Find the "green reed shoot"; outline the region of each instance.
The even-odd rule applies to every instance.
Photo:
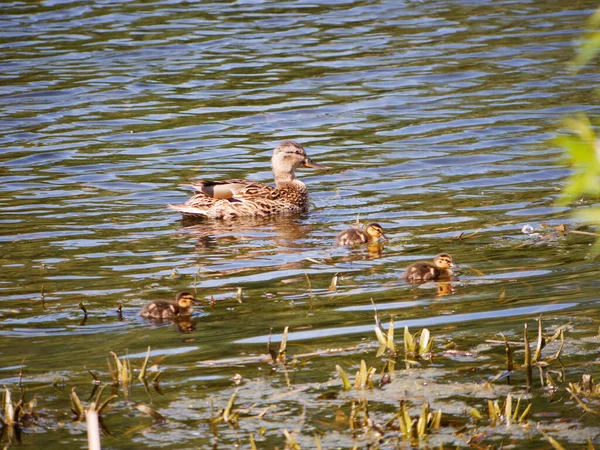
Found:
[[[514,409],[513,408],[512,396],[508,394],[503,406],[501,408],[497,400],[488,400],[488,410],[490,426],[495,426],[502,423],[509,427],[512,424],[525,424],[531,411],[532,406],[531,402],[520,414],[521,398],[518,399]],[[477,411],[473,409],[470,413],[472,417],[476,417],[481,420],[481,414]]]
[[[374,319],[375,323],[374,330],[380,346],[377,352],[377,357],[381,356],[385,351],[389,351],[394,357],[396,354],[396,350],[394,340],[394,325],[393,318],[390,319],[387,335],[385,335],[379,319],[376,306],[372,298],[370,300],[373,306],[374,312]]]
[[[5,387],[4,394],[4,412],[3,423],[8,426],[12,426],[16,424],[19,419],[18,410],[13,403],[11,393],[9,389]],[[17,413],[14,412],[17,410]]]
[[[74,387],[72,388],[70,396],[71,402],[71,410],[75,416],[75,420],[78,421],[82,420],[86,415],[86,411],[94,411],[100,416],[105,409],[111,401],[118,397],[117,395],[112,395],[108,397],[105,401],[101,402],[101,397],[103,392],[106,385],[103,385],[99,390],[95,398],[95,400],[91,402],[88,409],[84,409],[83,405],[76,392],[76,388]]]
[[[532,383],[532,368],[531,351],[529,343],[528,335],[527,330],[527,325],[525,322],[524,327],[524,343],[525,347],[524,364],[526,371],[526,387],[527,391],[530,391]]]
[[[131,366],[130,361],[128,356],[126,356],[122,363],[117,354],[111,351],[110,353],[113,358],[114,366],[111,364],[109,359],[107,359],[108,367],[112,377],[114,386],[121,384],[126,401],[129,399],[132,377]]]
[[[404,328],[404,346],[407,357],[420,357],[426,359],[431,357],[433,346],[433,337],[431,337],[429,330],[425,328],[416,332],[414,335],[411,335],[407,327]]]
[[[378,351],[376,356],[381,356],[385,351],[389,351],[392,355],[396,355],[396,350],[394,340],[394,323],[391,317],[388,329],[387,335],[384,335],[383,330],[380,324],[376,322],[375,327],[375,333],[380,344]]]
[[[301,450],[301,448],[299,444],[294,438],[287,430],[288,429],[283,429],[283,433],[286,438],[286,442],[285,449],[288,450]]]
[[[507,372],[511,373],[513,371],[514,367],[513,351],[508,342],[505,336],[501,336],[504,338],[505,347],[505,351],[507,363]]]
[[[84,417],[85,413],[85,411],[79,398],[77,394],[76,393],[76,389],[74,386],[71,391],[70,397],[72,406],[71,409],[72,411],[75,415],[75,420],[79,421],[80,420]]]
[[[381,427],[374,423],[369,414],[368,400],[364,398],[356,401],[352,401],[349,419],[349,427],[352,432],[362,428],[368,428],[380,434],[383,434]]]
[[[286,359],[287,351],[287,341],[289,329],[289,326],[286,326],[284,329],[280,346],[278,354],[278,361],[284,363]]]
[[[543,335],[542,332],[542,322],[541,315],[538,321],[538,337],[537,341],[536,350],[533,357],[533,363],[535,363],[541,360],[541,353],[546,344],[546,340]]]
[[[352,389],[352,385],[350,382],[348,377],[342,367],[338,365],[336,365],[336,370],[342,380],[343,388],[346,392]]]
[[[356,373],[353,386],[349,379],[342,367],[336,364],[336,370],[342,380],[343,388],[344,390],[348,391],[352,389],[352,387],[357,390],[371,389],[374,385],[373,381],[373,377],[376,372],[376,369],[372,367],[368,368],[365,361],[361,360],[359,369]]]
[[[147,351],[147,353],[139,374],[138,377],[139,380],[144,383],[146,380],[146,374],[147,366],[149,359],[151,348],[152,347],[148,346]]]
[[[583,393],[580,388],[573,385],[571,382],[566,390],[576,402],[585,412],[590,413],[596,415],[600,415],[600,411],[592,408],[585,402],[581,399],[580,395]]]
[[[258,450],[255,442],[253,433],[251,433],[249,434],[249,438],[250,446],[251,450]]]
[[[538,430],[549,442],[555,450],[566,450],[561,444],[542,430],[541,430],[538,425]]]
[[[237,425],[239,413],[233,411],[233,409],[238,391],[237,389],[232,395],[220,418],[223,421],[235,427]]]
[[[395,417],[399,420],[399,427],[401,435],[404,440],[417,441],[421,440],[433,431],[440,429],[442,413],[441,409],[434,412],[431,411],[427,402],[424,402],[422,406],[421,413],[418,418],[411,418],[409,414],[406,403],[403,399],[400,404],[400,409]]]
[[[316,450],[322,450],[321,441],[318,435],[316,434],[314,434],[314,436],[315,446]]]

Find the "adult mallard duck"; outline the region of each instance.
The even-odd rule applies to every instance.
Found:
[[[443,280],[449,279],[453,273],[450,268],[457,267],[453,262],[452,257],[446,253],[436,255],[432,262],[424,261],[415,262],[407,268],[404,274],[405,279],[410,282],[421,282]]]
[[[191,307],[195,304],[200,304],[199,300],[196,300],[193,294],[186,292],[181,292],[177,294],[175,301],[155,301],[148,304],[140,311],[139,315],[146,318],[159,319],[170,319],[191,316],[193,311]]]
[[[261,183],[247,180],[238,180],[212,181],[196,180],[188,185],[196,190],[195,195],[183,204],[168,205],[169,208],[178,211],[185,217],[204,217],[222,219],[231,219],[241,216],[265,216],[287,212],[305,212],[309,206],[307,186],[295,177],[295,170],[301,166],[317,169],[327,170],[327,168],[312,161],[307,155],[303,147],[295,141],[286,140],[280,143],[274,150],[272,160],[272,166],[276,187]]]
[[[362,229],[358,228],[351,228],[340,233],[336,239],[336,244],[339,246],[353,246],[367,244],[374,244],[382,240],[387,241],[387,238],[383,232],[383,228],[377,223],[367,223]]]

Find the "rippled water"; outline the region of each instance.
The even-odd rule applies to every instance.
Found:
[[[89,390],[87,369],[107,375],[105,360],[110,350],[142,358],[148,345],[161,360],[166,397],[154,398],[154,406],[167,415],[187,401],[194,413],[163,429],[122,435],[113,448],[137,448],[175,441],[170,449],[205,444],[190,424],[211,395],[231,390],[231,377],[238,372],[251,381],[242,392],[260,392],[265,368],[242,358],[264,354],[271,326],[274,340],[290,325],[290,351],[298,353],[374,341],[371,296],[385,319],[393,313],[397,326],[428,327],[436,334],[464,337],[470,345],[501,332],[520,330],[524,320],[539,316],[598,319],[598,268],[588,256],[590,238],[552,234],[548,227],[570,222],[570,209],[554,206],[568,171],[559,149],[549,142],[564,114],[597,109],[590,92],[599,85],[596,66],[574,76],[565,67],[585,20],[598,2],[406,1],[267,2],[250,0],[226,3],[76,1],[6,2],[0,20],[0,173],[2,197],[0,276],[0,376],[5,384],[14,384],[24,357],[24,381],[42,393],[60,421],[67,421],[69,387]],[[270,183],[270,154],[282,139],[298,139],[315,161],[333,168],[329,173],[300,170],[314,203],[309,213],[299,216],[229,223],[208,221],[189,228],[165,205],[184,201],[191,193],[177,186],[193,178],[244,178]],[[196,289],[200,299],[215,301],[200,310],[184,335],[174,325],[154,326],[137,317],[137,310],[148,300],[173,297],[176,291]],[[462,268],[458,281],[439,294],[434,284],[412,287],[397,277],[411,261],[430,258],[441,251],[450,252]],[[335,235],[355,222],[358,213],[361,220],[380,222],[391,240],[381,253],[333,248]],[[63,431],[27,435],[24,448],[47,448],[85,440],[82,434]],[[334,366],[328,362],[297,375],[301,381],[323,382],[334,376]],[[205,361],[234,358],[225,369],[206,369]],[[111,429],[116,436],[135,425],[112,420]],[[341,274],[337,292],[327,292],[334,273]],[[62,393],[47,386],[59,378],[68,386]],[[524,224],[531,224],[540,235],[522,234]],[[81,301],[90,315],[84,324]],[[122,304],[122,321],[115,310]]]

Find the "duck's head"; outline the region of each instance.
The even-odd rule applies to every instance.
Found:
[[[381,225],[377,223],[369,223],[365,225],[364,229],[371,239],[378,241],[379,240],[387,241],[388,239],[383,232],[383,229]]]
[[[272,168],[276,180],[283,181],[291,181],[295,178],[294,171],[300,167],[306,167],[323,170],[328,170],[328,168],[314,162],[306,153],[303,147],[295,141],[287,140],[282,142],[275,148],[272,159]]]
[[[449,254],[445,253],[441,253],[443,254],[439,254],[433,259],[433,263],[438,269],[442,269],[446,270],[448,269],[457,267],[453,262],[452,258]]]
[[[195,299],[194,295],[188,292],[181,292],[177,294],[176,300],[179,307],[184,308],[188,308],[195,304],[199,304],[200,302],[199,301]]]

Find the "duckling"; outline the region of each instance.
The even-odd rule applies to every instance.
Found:
[[[432,262],[422,261],[416,262],[409,266],[404,274],[405,279],[410,282],[424,282],[432,280],[435,281],[442,279],[449,279],[453,273],[450,268],[457,267],[453,262],[452,257],[446,253],[436,255]]]
[[[351,246],[378,243],[380,240],[387,241],[388,239],[383,232],[382,226],[377,223],[368,223],[362,229],[356,228],[351,228],[339,234],[335,241],[338,246]]]
[[[139,315],[145,318],[161,319],[183,317],[192,315],[192,304],[201,304],[191,293],[185,292],[181,292],[177,294],[175,301],[155,301],[148,304],[140,311]]]

